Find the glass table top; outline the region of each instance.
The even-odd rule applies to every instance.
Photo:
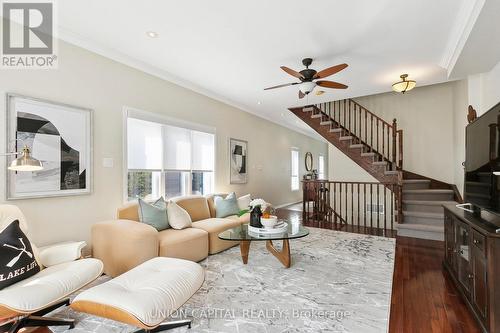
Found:
[[[287,231],[282,233],[264,234],[256,233],[248,231],[248,224],[244,224],[240,226],[229,229],[219,234],[218,237],[223,240],[229,240],[238,241],[249,240],[253,241],[266,240],[274,240],[293,239],[305,237],[309,234],[309,230],[301,225],[300,223],[294,223],[287,220],[288,226]]]

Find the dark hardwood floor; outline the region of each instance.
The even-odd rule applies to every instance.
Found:
[[[442,267],[444,251],[444,242],[402,237],[398,237],[394,232],[384,235],[384,231],[379,229],[362,228],[347,226],[339,230],[343,231],[366,234],[381,235],[396,238],[396,248],[389,328],[389,333],[436,333],[440,332],[453,333],[470,333],[481,332],[480,328],[462,300],[458,292],[452,284],[450,278]],[[285,209],[278,209],[277,214],[280,218],[293,219],[302,219],[302,212]],[[315,223],[308,226],[331,229],[335,229],[334,225],[328,226]]]

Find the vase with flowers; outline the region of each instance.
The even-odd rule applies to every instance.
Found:
[[[259,198],[260,199],[255,199],[251,201],[249,205],[250,217],[250,226],[258,228],[262,228],[263,226],[261,222],[261,218],[269,218],[274,210],[271,204]]]

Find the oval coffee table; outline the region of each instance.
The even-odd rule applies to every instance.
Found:
[[[248,228],[248,224],[244,224],[240,226],[229,229],[219,234],[218,237],[223,240],[234,241],[240,241],[240,248],[242,260],[244,264],[247,264],[250,245],[251,241],[266,241],[266,247],[271,254],[272,254],[288,269],[291,265],[291,261],[289,241],[291,239],[303,238],[309,234],[309,230],[300,224],[294,224],[288,221],[288,230],[282,233],[266,234],[249,233]],[[277,240],[283,240],[282,250],[277,250],[272,242]]]

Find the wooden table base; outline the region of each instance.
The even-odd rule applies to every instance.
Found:
[[[271,254],[272,254],[288,269],[291,265],[291,259],[289,243],[289,239],[284,239],[282,245],[282,250],[277,250],[271,240],[266,241],[266,247]],[[240,250],[243,263],[247,264],[248,260],[250,245],[251,241],[240,241]]]

